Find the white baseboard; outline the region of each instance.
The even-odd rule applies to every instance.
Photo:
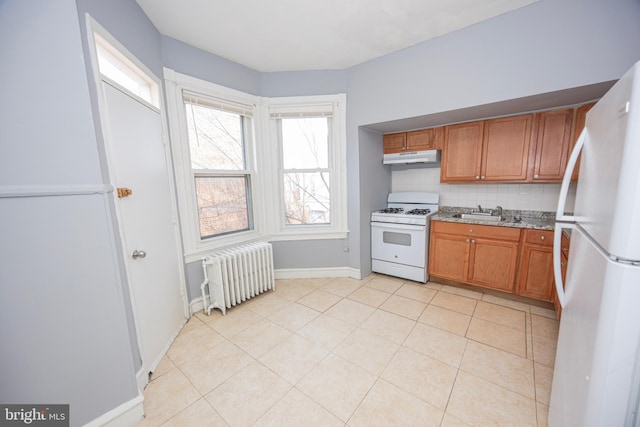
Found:
[[[113,427],[128,427],[133,426],[144,419],[144,411],[143,404],[144,398],[142,393],[140,392],[136,397],[128,401],[86,424],[85,427],[100,427],[104,426]]]
[[[194,299],[190,301],[189,306],[190,310],[190,314],[192,315],[197,312],[203,310],[204,308],[203,298],[201,296],[199,297]]]
[[[314,278],[337,278],[341,277],[352,278],[360,280],[360,270],[348,267],[336,267],[332,268],[306,268],[284,269],[275,269],[275,279],[291,279]]]
[[[146,373],[144,367],[140,367],[142,368],[137,372],[136,377],[137,386],[140,393],[143,393],[145,389],[149,382],[149,375],[147,371]]]

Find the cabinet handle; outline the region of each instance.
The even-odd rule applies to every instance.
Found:
[[[541,236],[541,240],[545,240],[545,236],[543,236],[545,235]]]
[[[562,251],[566,253],[567,251],[568,253],[569,248],[562,248]]]
[[[480,179],[480,176],[476,176],[475,179]]]
[[[481,179],[485,179],[485,176],[481,176]]]
[[[469,233],[473,233],[473,229],[469,229]]]
[[[466,239],[466,242],[469,243],[470,241],[470,239]]]
[[[534,174],[534,179],[538,179],[539,177],[540,176],[536,174],[535,176]]]
[[[561,262],[560,265],[564,267],[565,265],[566,267],[566,262]]]
[[[474,241],[472,238],[471,243],[475,243],[475,239]]]

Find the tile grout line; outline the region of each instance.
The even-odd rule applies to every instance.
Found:
[[[535,363],[533,352],[533,334],[532,321],[526,322],[532,317],[532,312],[500,304],[493,301],[485,301],[481,298],[486,294],[480,292],[480,297],[474,298],[455,292],[448,292],[442,285],[439,289],[427,288],[435,291],[427,301],[409,296],[397,294],[409,282],[404,281],[391,293],[379,289],[373,286],[366,286],[369,289],[387,294],[386,299],[376,306],[371,305],[349,297],[368,283],[380,276],[374,276],[369,280],[363,281],[362,284],[345,295],[338,295],[321,289],[332,281],[328,280],[296,299],[284,298],[290,303],[265,316],[261,312],[253,311],[247,304],[244,308],[261,319],[269,322],[287,331],[290,337],[294,335],[303,339],[309,340],[298,334],[299,331],[319,317],[325,314],[332,319],[342,322],[352,327],[351,331],[335,345],[307,371],[305,375],[293,384],[281,376],[268,366],[229,339],[252,327],[252,325],[246,326],[229,337],[224,336],[214,328],[213,324],[218,319],[213,319],[209,322],[194,313],[193,317],[199,322],[220,336],[223,340],[212,348],[214,348],[226,342],[237,348],[250,358],[250,360],[267,369],[290,386],[284,394],[258,417],[257,422],[282,401],[284,397],[294,389],[306,396],[315,404],[322,408],[345,425],[352,420],[358,409],[370,394],[373,388],[379,381],[383,381],[396,387],[421,401],[443,411],[439,423],[443,423],[449,407],[455,386],[460,374],[462,361],[469,348],[469,341],[480,342],[467,337],[471,322],[475,318],[481,319],[492,324],[496,322],[477,317],[478,301],[482,301],[487,304],[518,311],[525,312],[525,355],[523,359],[530,360],[533,371],[534,401],[536,412],[536,424],[538,420],[538,395],[535,379]],[[364,331],[384,340],[387,338],[361,328],[363,324],[377,312],[384,313],[414,322],[400,343],[390,340],[398,347],[382,368],[379,374],[371,372],[367,369],[361,368],[376,378],[372,383],[349,416],[346,422],[323,405],[297,387],[320,364],[330,355],[337,357],[348,363],[359,366],[339,355],[334,352],[358,330]],[[431,327],[464,338],[465,340],[460,362],[456,368],[456,373],[443,410],[409,391],[390,383],[381,377],[402,348],[410,348],[405,346],[407,341],[416,328],[418,324]],[[439,293],[444,293],[454,296],[473,299],[475,303],[472,313],[468,315],[470,320],[465,329],[463,336],[438,327],[423,323],[418,320],[422,317],[430,305],[456,313],[460,313],[447,307],[442,307],[432,303]],[[285,310],[293,304],[297,304],[319,312],[315,318],[293,331],[271,320],[270,316]],[[354,322],[346,322],[333,314],[329,314],[329,311],[344,300],[348,300],[356,303],[365,305],[374,309],[360,321]],[[415,319],[380,307],[392,296],[396,296],[420,303],[425,305]],[[172,365],[171,369],[152,379],[149,384],[161,378],[176,367],[180,373],[196,391],[199,396],[197,400],[170,417],[162,423],[166,423],[175,418],[203,398],[207,405],[228,424],[226,419],[216,410],[206,398],[204,394],[200,392],[182,370],[183,366],[199,356],[194,356],[178,365],[167,355],[168,360]],[[322,310],[299,303],[298,301],[316,291],[321,291],[339,297],[337,301]],[[479,342],[484,345],[522,358],[521,356],[491,345]],[[235,374],[213,388],[209,393],[219,387],[239,372]],[[281,341],[264,352],[264,355],[283,342]],[[491,384],[509,391],[514,392],[490,381]],[[529,347],[531,347],[531,359],[527,359]],[[475,376],[465,370],[465,373]],[[515,392],[525,398],[530,398]]]

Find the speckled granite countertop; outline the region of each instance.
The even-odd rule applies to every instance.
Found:
[[[503,210],[503,214],[504,220],[499,222],[487,221],[472,219],[455,218],[454,215],[462,213],[470,213],[472,209],[468,208],[441,206],[439,212],[431,217],[431,221],[440,221],[484,225],[545,230],[554,230],[555,220],[555,212],[534,211],[512,210]]]

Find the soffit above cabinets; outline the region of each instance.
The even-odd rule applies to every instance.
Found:
[[[344,69],[460,29],[531,4],[539,0],[347,0],[246,0],[238,1],[216,0],[136,0],[160,33],[260,72]]]
[[[492,118],[516,114],[521,114],[576,105],[599,99],[612,87],[615,81],[609,81],[595,84],[542,94],[453,110],[382,122],[369,124],[364,126],[368,129],[382,133],[388,133],[403,132],[451,124]]]

